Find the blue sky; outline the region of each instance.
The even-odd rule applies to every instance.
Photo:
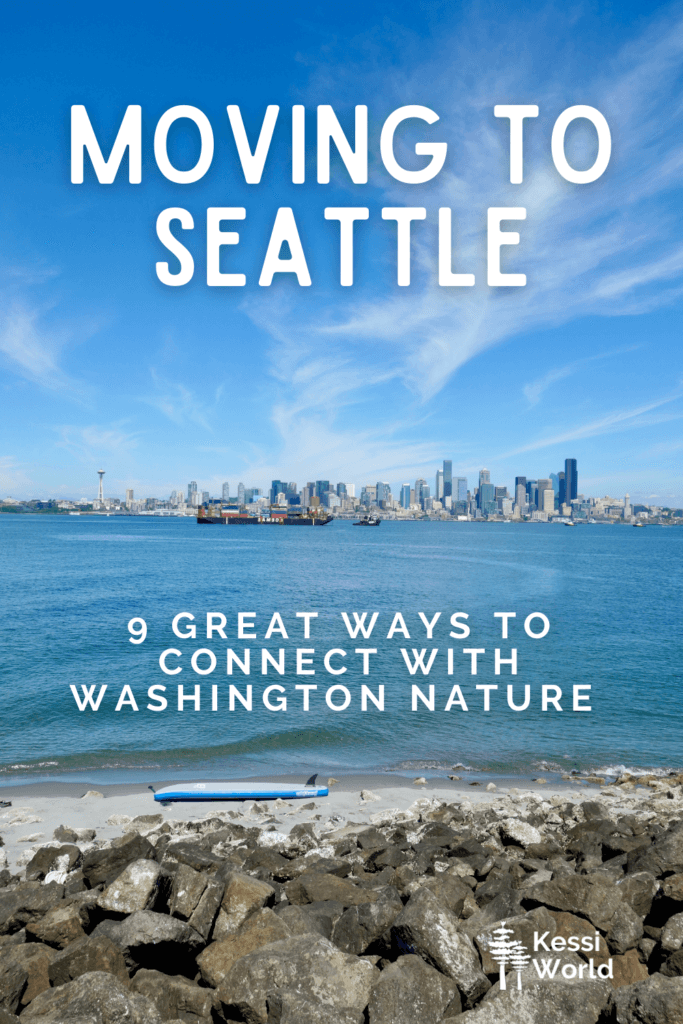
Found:
[[[472,480],[483,465],[497,484],[558,471],[566,457],[578,458],[581,491],[680,505],[683,501],[681,324],[683,249],[681,237],[683,7],[679,4],[359,3],[255,3],[11,4],[3,8],[0,194],[0,495],[93,497],[102,466],[108,493],[165,496],[191,479],[216,494],[223,480],[267,487],[271,478],[400,483],[433,475],[444,457]],[[315,182],[315,149],[309,148],[306,184],[291,184],[288,120],[294,103],[305,105],[311,143],[317,104],[331,103],[349,134],[358,102],[369,107],[370,183],[356,186],[335,156],[329,186]],[[72,104],[84,104],[107,152],[128,103],[143,106],[143,184],[98,184],[87,163],[84,185],[69,183],[69,111]],[[614,148],[607,172],[591,186],[569,185],[555,172],[549,138],[556,116],[574,103],[596,106],[610,123]],[[217,143],[212,167],[200,182],[183,186],[165,180],[154,163],[152,139],[160,114],[175,104],[193,104],[209,116]],[[410,102],[431,107],[441,118],[435,126],[408,125],[399,142],[402,159],[420,165],[409,147],[425,137],[450,145],[444,170],[427,185],[402,185],[386,174],[379,157],[380,126],[391,111]],[[490,206],[525,206],[527,217],[509,269],[527,273],[526,289],[489,289],[485,283],[486,210]],[[246,288],[206,287],[203,226],[208,206],[245,206],[239,246],[225,264],[248,275]],[[263,289],[257,283],[273,219],[280,206],[293,207],[314,284],[302,289],[288,274]],[[195,278],[181,289],[157,281],[154,264],[169,257],[154,234],[157,214],[172,205],[192,212]],[[270,103],[281,108],[262,182],[244,184],[226,114],[227,104],[239,104],[252,140]],[[541,113],[526,131],[524,184],[508,184],[508,132],[492,110],[499,103],[538,104]],[[367,205],[371,218],[356,228],[355,285],[339,286],[338,226],[323,220],[325,206]],[[412,285],[396,286],[396,226],[381,220],[382,206],[425,206],[428,219],[414,226]],[[477,274],[474,289],[443,289],[437,285],[437,210],[453,208],[456,269]],[[594,135],[578,126],[568,137],[568,154],[578,167],[593,162]],[[196,159],[195,137],[180,127],[171,143],[179,166]]]

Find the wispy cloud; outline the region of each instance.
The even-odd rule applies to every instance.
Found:
[[[57,447],[65,449],[79,461],[90,464],[108,456],[124,454],[136,448],[138,444],[138,433],[125,431],[126,422],[106,426],[93,424],[84,427],[71,425],[64,425],[56,428],[59,439],[56,443]]]
[[[428,403],[461,367],[487,349],[529,331],[561,325],[581,317],[636,315],[675,302],[683,292],[679,281],[683,263],[677,207],[670,200],[683,175],[683,144],[671,118],[680,119],[680,69],[683,52],[683,24],[679,8],[669,10],[606,64],[580,63],[560,22],[575,15],[550,6],[539,10],[536,27],[525,24],[523,39],[534,60],[517,59],[509,47],[510,34],[472,17],[465,31],[423,46],[401,34],[401,59],[393,59],[390,40],[377,34],[356,40],[357,61],[328,54],[311,80],[310,96],[373,95],[374,110],[390,110],[406,102],[406,96],[432,97],[440,116],[438,139],[449,142],[450,166],[416,197],[409,187],[393,182],[377,190],[378,203],[427,206],[429,219],[414,230],[413,286],[378,298],[362,286],[312,312],[307,298],[289,300],[286,311],[270,296],[247,300],[243,308],[274,339],[271,369],[281,391],[272,416],[286,446],[290,436],[305,438],[304,422],[320,416],[328,428],[320,434],[319,461],[338,433],[333,420],[391,382],[400,383],[415,397],[405,420],[421,416],[420,403]],[[587,102],[602,110],[613,129],[614,153],[605,177],[590,186],[571,185],[561,179],[550,162],[549,141],[554,118],[566,105]],[[527,288],[500,290],[487,288],[483,238],[486,208],[492,205],[525,206],[528,220],[517,226],[523,241],[510,255],[513,268],[527,273]],[[507,185],[508,132],[491,114],[494,102],[520,102],[520,96],[539,104],[542,116],[527,125],[524,185]],[[436,210],[440,205],[453,208],[456,269],[476,273],[475,288],[440,288],[436,282]],[[637,412],[618,413],[556,436],[555,442],[590,436],[639,419],[658,402]],[[529,402],[534,405],[549,386],[579,369],[576,361],[551,370],[524,389]],[[575,133],[571,160],[591,163],[592,133]],[[376,447],[391,443],[392,424],[382,415],[375,426]],[[536,441],[521,452],[554,442]],[[376,170],[375,183],[386,177]]]
[[[14,456],[0,456],[0,497],[20,495],[24,496],[31,492],[34,486],[33,482],[21,463]]]
[[[193,391],[183,384],[167,380],[152,367],[150,371],[154,389],[152,393],[143,397],[141,401],[162,413],[169,420],[179,426],[183,426],[192,423],[209,432],[213,432],[212,417],[218,408],[224,388],[222,383],[215,388],[211,401],[202,400]]]
[[[524,386],[523,392],[531,407],[537,405],[545,391],[553,384],[572,375],[582,368],[593,362],[613,357],[636,350],[639,346],[633,345],[627,347],[579,359],[563,366],[552,369],[541,377]]]

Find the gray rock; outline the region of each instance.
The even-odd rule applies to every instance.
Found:
[[[624,901],[629,904],[639,917],[644,918],[650,913],[653,901],[659,889],[659,884],[653,875],[648,872],[637,872],[626,876],[616,884]]]
[[[173,879],[173,885],[170,908],[171,914],[184,920],[188,920],[197,906],[207,884],[208,876],[185,864],[180,863]]]
[[[291,991],[271,994],[268,1003],[270,1018],[280,1024],[365,1024],[365,1015],[352,1008],[335,1006],[333,1008],[317,1002],[312,1002],[299,994]]]
[[[360,1016],[367,1005],[373,985],[379,976],[377,969],[368,961],[344,954],[328,941],[320,937],[310,935],[292,938],[271,944],[241,958],[233,967],[218,989],[224,1015],[227,1020],[246,1020],[253,1024],[266,1024],[269,1015],[268,1002],[276,997],[282,1000],[287,993],[333,1012],[338,1010],[351,1011]]]
[[[646,980],[616,989],[612,996],[613,1020],[618,1024],[683,1024],[683,977],[666,977],[660,974],[653,974]]]
[[[586,918],[597,928],[607,931],[617,908],[622,902],[621,890],[616,886],[611,885],[601,878],[595,878],[590,875],[579,875],[571,874],[540,884],[525,892],[523,900],[534,902],[556,910],[569,912]]]
[[[474,936],[474,943],[479,952],[484,973],[488,975],[498,974],[499,970],[499,965],[493,958],[490,951],[494,938],[493,932],[502,926],[512,931],[509,941],[515,940],[520,941],[528,950],[532,950],[534,945],[534,933],[541,935],[547,935],[545,940],[547,944],[556,934],[556,923],[554,919],[545,907],[540,907],[525,914],[490,923]]]
[[[501,837],[509,842],[526,848],[533,844],[541,844],[543,837],[539,830],[527,823],[515,818],[509,818],[500,822],[500,827]]]
[[[88,885],[93,888],[103,883],[107,885],[114,880],[129,863],[141,859],[148,859],[153,860],[155,853],[154,848],[148,840],[139,834],[132,834],[124,837],[119,843],[108,848],[88,851],[83,858],[82,869],[84,877]]]
[[[28,972],[26,968],[9,957],[3,956],[0,960],[0,1007],[11,1013],[15,1013],[19,1007],[23,993],[28,983]]]
[[[215,994],[211,989],[203,988],[183,977],[170,977],[163,973],[143,969],[136,974],[130,986],[132,992],[144,996],[152,1003],[162,1020],[180,1019],[189,1024],[199,1024],[211,1021],[213,1004]]]
[[[378,899],[377,891],[360,887],[347,880],[332,874],[323,873],[303,874],[293,882],[287,883],[285,891],[290,902],[298,904],[303,904],[329,900],[334,900],[343,904],[345,908],[363,903],[374,902]]]
[[[36,921],[54,907],[61,903],[64,892],[64,887],[56,883],[51,883],[43,885],[36,881],[24,883],[5,893],[0,893],[0,935],[12,934],[24,928],[28,923]]]
[[[292,934],[283,917],[274,913],[270,908],[263,908],[249,917],[237,933],[226,938],[211,943],[197,958],[197,964],[204,982],[213,988],[217,988],[237,961],[243,956],[270,943],[284,940]]]
[[[628,950],[634,948],[643,936],[643,925],[641,919],[632,908],[629,903],[622,902],[616,909],[610,923],[609,929],[606,936],[610,949],[617,954],[623,954]]]
[[[0,1024],[20,1024],[19,1018],[15,1015],[1,1007],[0,1008]]]
[[[456,984],[425,963],[418,955],[407,955],[401,957],[383,971],[371,994],[368,1009],[368,1024],[439,1024],[448,1006],[450,1013],[460,1012],[460,1008]]]
[[[43,879],[48,873],[59,858],[68,857],[66,870],[73,870],[81,859],[81,852],[78,846],[68,844],[57,847],[43,847],[38,850],[26,867],[25,876],[27,880]]]
[[[442,973],[454,980],[463,997],[464,1006],[470,1007],[489,989],[490,983],[482,971],[479,958],[470,938],[459,929],[457,918],[448,910],[442,907],[436,897],[427,890],[421,890],[412,896],[392,925],[391,932],[395,944],[402,953],[416,953]]]
[[[108,938],[122,949],[127,966],[163,970],[167,973],[185,974],[190,970],[194,975],[194,958],[205,945],[205,940],[186,923],[172,917],[151,911],[138,911],[121,921],[104,920],[91,933],[95,937],[102,935]]]
[[[95,1024],[160,1024],[161,1020],[153,1004],[144,997],[130,992],[117,978],[107,973],[94,972],[83,975],[71,982],[56,989],[50,989],[38,995],[22,1014],[21,1024],[65,1024],[69,1022]]]
[[[192,928],[206,940],[211,933],[224,893],[225,886],[222,880],[210,876],[202,895],[188,922]]]
[[[62,901],[43,916],[27,923],[26,928],[27,936],[29,940],[39,941],[58,949],[62,949],[72,942],[84,935],[81,916],[78,907],[67,901]]]
[[[250,914],[264,906],[273,904],[276,890],[267,883],[235,870],[229,875],[214,928],[213,935],[214,940],[226,938],[238,930]]]
[[[107,886],[98,898],[98,905],[106,911],[129,914],[148,908],[154,901],[158,881],[161,869],[159,864],[149,859],[138,859],[128,864],[111,884]]]
[[[388,930],[403,909],[403,903],[395,890],[396,894],[393,899],[385,899],[350,907],[337,921],[332,934],[332,940],[336,946],[344,952],[357,955],[364,953]]]
[[[680,949],[683,944],[683,913],[679,913],[670,917],[662,930],[661,939],[662,948],[668,952],[674,952]]]
[[[281,918],[290,930],[292,935],[317,934],[331,940],[334,922],[332,914],[328,916],[318,913],[311,909],[312,905],[299,906],[295,905],[287,905],[277,911],[277,917]]]
[[[521,991],[514,986],[502,991],[492,992],[479,1007],[456,1018],[457,1024],[555,1024],[596,1024],[604,1019],[603,1015],[609,1001],[612,990],[610,982],[602,980],[580,983],[554,979],[550,981],[533,981],[525,976]]]
[[[121,949],[109,939],[104,936],[86,936],[73,942],[53,958],[49,966],[48,973],[50,983],[55,987],[66,984],[80,976],[94,971],[111,973],[121,981],[124,985],[128,984],[129,979]]]
[[[26,943],[3,950],[3,964],[8,967],[12,962],[27,971],[28,977],[26,986],[21,996],[20,1004],[22,1007],[27,1005],[41,992],[50,987],[49,970],[50,963],[57,954],[55,950],[40,943]]]

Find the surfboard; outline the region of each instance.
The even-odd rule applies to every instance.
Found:
[[[184,801],[242,800],[254,800],[315,798],[328,796],[328,787],[307,784],[299,785],[288,783],[252,783],[248,781],[232,782],[213,782],[181,783],[163,788],[154,792],[154,801],[162,803]]]

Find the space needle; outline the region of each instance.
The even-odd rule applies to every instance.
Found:
[[[98,470],[99,479],[98,500],[99,504],[103,504],[104,500],[103,495],[103,477],[106,471],[102,470]]]

